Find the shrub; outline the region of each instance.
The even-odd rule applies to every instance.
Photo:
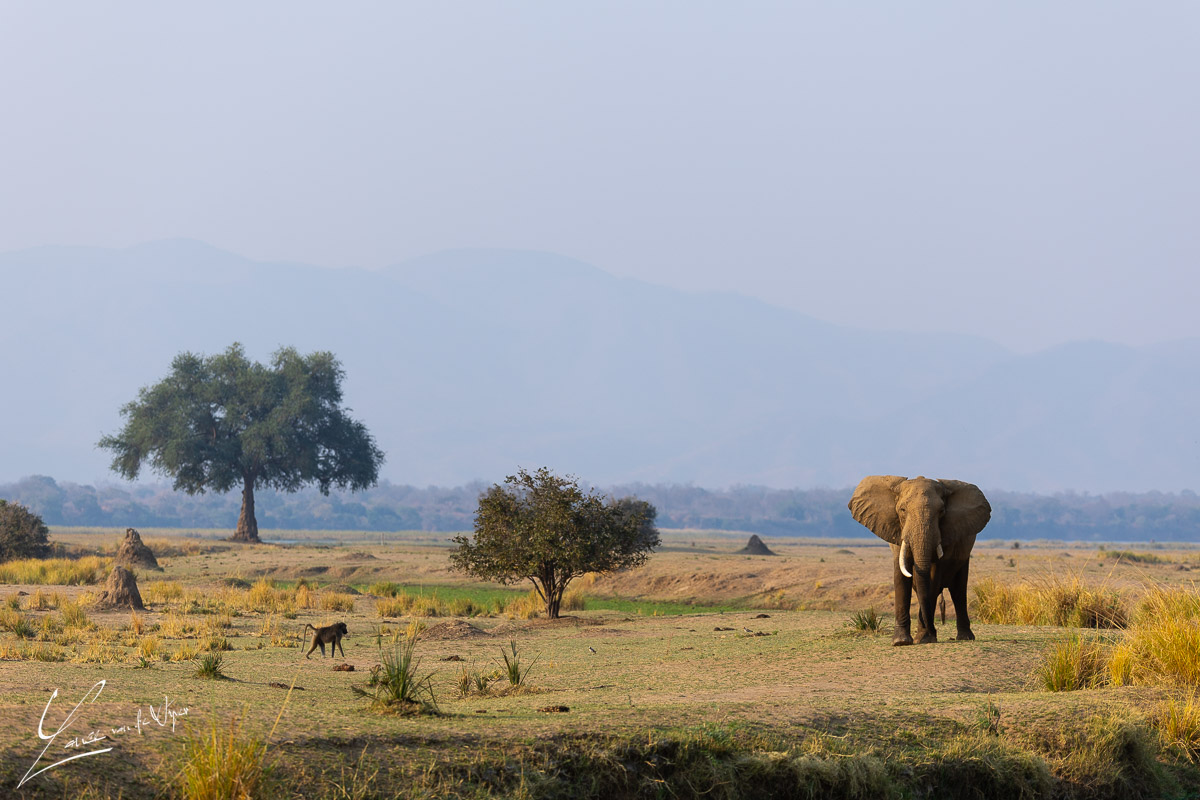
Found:
[[[0,561],[28,558],[40,558],[47,555],[49,549],[48,536],[49,530],[40,517],[28,510],[25,506],[0,499]]]

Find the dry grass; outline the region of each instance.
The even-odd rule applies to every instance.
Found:
[[[993,579],[984,579],[974,585],[975,604],[974,615],[979,621],[997,624],[1051,625],[1066,627],[1097,628],[1122,628],[1128,624],[1129,616],[1126,603],[1121,594],[1104,586],[1094,587],[1089,585],[1078,575],[1067,577],[1052,575],[1036,582],[1002,583]]]
[[[182,767],[174,778],[174,789],[180,800],[255,800],[273,795],[275,781],[272,771],[266,763],[266,745],[264,741],[245,732],[240,718],[231,719],[227,729],[219,727],[215,715],[207,735],[189,737],[182,758]]]
[[[1164,746],[1175,751],[1192,763],[1200,761],[1200,701],[1196,694],[1192,693],[1180,698],[1171,698],[1159,705],[1153,717],[1153,722]]]
[[[1079,636],[1074,636],[1052,647],[1037,670],[1037,678],[1047,691],[1071,691],[1096,687],[1106,684],[1109,679],[1109,650],[1101,643]]]
[[[105,579],[112,565],[112,559],[88,556],[78,559],[55,558],[51,559],[27,559],[10,561],[0,564],[0,583],[51,585],[87,585],[99,583]]]

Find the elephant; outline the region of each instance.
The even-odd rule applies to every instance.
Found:
[[[967,586],[970,555],[977,535],[990,520],[991,508],[984,494],[974,484],[953,480],[937,480],[886,475],[865,477],[858,485],[848,505],[853,518],[891,545],[895,596],[895,623],[893,646],[910,645],[915,642],[910,629],[910,607],[912,591],[916,590],[919,611],[916,644],[937,642],[933,607],[947,587],[956,612],[957,640],[974,640],[967,611]]]

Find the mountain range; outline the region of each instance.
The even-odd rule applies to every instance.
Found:
[[[789,487],[850,486],[864,474],[883,473],[966,479],[987,488],[1041,492],[1200,488],[1200,339],[1137,348],[1095,341],[1069,343],[1032,354],[1017,354],[982,338],[951,334],[884,332],[835,325],[740,295],[681,291],[618,277],[571,258],[540,252],[485,250],[442,251],[377,270],[257,262],[190,240],[167,240],[120,250],[54,246],[0,254],[0,277],[5,288],[0,333],[4,380],[0,403],[0,482],[35,474],[86,482],[104,477],[109,459],[94,443],[121,426],[120,407],[167,373],[172,357],[184,350],[211,354],[238,340],[260,361],[280,346],[333,351],[345,366],[345,401],[388,455],[382,474],[398,484],[441,485],[499,481],[519,467],[547,466],[595,486],[630,482]]]

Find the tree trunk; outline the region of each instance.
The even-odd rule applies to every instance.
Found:
[[[243,499],[237,527],[235,532],[229,541],[259,543],[258,528],[255,513],[254,488],[254,478],[247,476],[244,480],[244,486],[242,494]]]

